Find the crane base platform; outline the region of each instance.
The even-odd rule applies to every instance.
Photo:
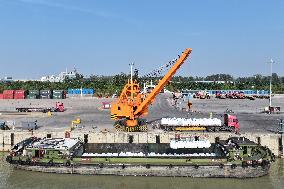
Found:
[[[128,126],[125,124],[125,120],[120,120],[116,121],[116,124],[115,122],[114,126],[117,131],[128,132],[147,132],[148,130],[147,124],[146,124],[145,120],[142,119],[138,121],[138,125],[134,126]]]

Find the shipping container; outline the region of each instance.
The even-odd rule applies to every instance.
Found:
[[[55,99],[61,99],[65,98],[65,94],[64,90],[53,90],[53,93],[52,98]]]
[[[29,90],[28,93],[27,98],[30,99],[38,99],[39,97],[39,90]]]
[[[38,95],[29,94],[28,96],[27,94],[27,99],[38,99]]]
[[[94,94],[94,90],[92,89],[84,89],[86,88],[82,89],[82,94],[85,95],[93,95]]]
[[[14,90],[4,90],[3,93],[3,99],[13,99],[14,97]]]
[[[52,91],[50,90],[40,90],[40,98],[43,99],[51,99],[52,97]]]
[[[3,94],[14,94],[15,91],[13,90],[5,90],[4,89]]]
[[[14,99],[25,99],[26,97],[26,91],[24,90],[15,90],[14,97]]]
[[[75,96],[79,95],[88,96],[93,96],[94,94],[94,89],[89,89],[84,88],[80,89],[68,89],[68,95],[70,96],[75,95]]]
[[[39,95],[39,90],[29,90],[29,95]]]
[[[77,95],[81,94],[81,89],[68,89],[68,94],[71,95]]]

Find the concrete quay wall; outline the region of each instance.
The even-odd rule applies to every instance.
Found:
[[[214,142],[218,139],[226,139],[229,137],[235,136],[239,137],[242,136],[262,145],[269,147],[276,156],[283,157],[283,147],[284,141],[284,137],[281,136],[281,134],[265,133],[244,133],[240,135],[236,135],[231,133],[206,133],[184,132],[163,132],[159,133],[155,132],[126,133],[122,132],[103,132],[81,131],[76,131],[76,130],[69,133],[71,138],[79,138],[83,141],[89,143],[169,143],[172,138],[175,138],[176,135],[180,135],[180,137],[186,137],[201,136],[208,137],[210,142]],[[41,138],[47,137],[48,138],[64,138],[66,135],[66,131],[14,131],[8,130],[10,131],[0,131],[0,151],[11,151],[12,146],[25,139],[33,136]]]

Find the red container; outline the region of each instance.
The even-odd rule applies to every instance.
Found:
[[[14,99],[25,99],[26,95],[25,90],[15,90],[14,97]]]
[[[3,94],[14,94],[15,91],[13,90],[5,90],[4,89]]]
[[[3,94],[0,94],[0,99],[3,99]]]
[[[14,90],[4,90],[3,93],[3,99],[13,99],[14,97]]]

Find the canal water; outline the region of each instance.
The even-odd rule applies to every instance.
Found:
[[[196,189],[247,189],[284,189],[284,160],[282,159],[273,163],[269,175],[260,178],[244,179],[232,179],[210,178],[184,178],[162,177],[133,177],[111,176],[72,175],[56,174],[42,173],[18,170],[13,169],[10,165],[5,162],[5,155],[7,154],[0,153],[0,189],[24,189],[28,188],[35,189],[106,189],[172,189],[184,189],[182,188],[191,189],[189,188]]]

